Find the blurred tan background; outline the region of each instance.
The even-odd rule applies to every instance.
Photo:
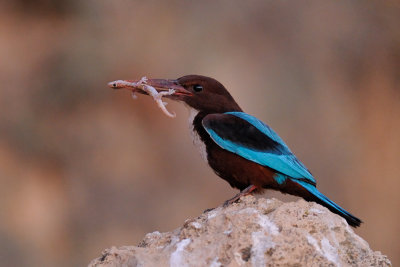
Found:
[[[2,266],[83,266],[110,246],[136,245],[147,232],[171,230],[181,225],[185,219],[199,215],[204,209],[217,206],[237,192],[214,174],[201,159],[191,142],[187,128],[187,110],[177,103],[170,103],[169,109],[177,113],[177,119],[167,118],[148,97],[141,96],[134,102],[128,92],[113,91],[106,86],[107,82],[117,79],[137,79],[144,75],[155,78],[175,78],[188,74],[201,74],[216,78],[227,87],[245,111],[258,117],[273,127],[314,174],[321,191],[365,222],[356,232],[368,242],[374,250],[380,250],[389,256],[395,266],[400,264],[400,80],[400,5],[395,1],[204,1],[14,0],[0,3],[0,261]],[[296,199],[268,191],[265,196],[289,200]]]

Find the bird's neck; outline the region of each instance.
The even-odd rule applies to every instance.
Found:
[[[207,157],[207,151],[206,144],[208,141],[209,137],[205,130],[202,126],[202,119],[208,114],[204,112],[200,112],[188,106],[189,114],[188,124],[193,143],[200,153],[202,159],[208,162]]]
[[[189,113],[188,122],[193,125],[195,120],[201,122],[202,119],[210,113],[199,111],[190,107],[188,107]]]
[[[188,122],[190,130],[200,135],[202,134],[203,130],[205,131],[202,126],[202,122],[203,118],[209,114],[209,113],[203,111],[199,111],[188,106],[187,105],[189,113]]]

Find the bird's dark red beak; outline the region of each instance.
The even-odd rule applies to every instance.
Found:
[[[158,92],[167,91],[172,89],[176,91],[170,96],[189,96],[194,95],[190,91],[186,90],[177,80],[167,79],[146,79],[144,83],[155,88]],[[135,83],[141,84],[140,83],[143,79],[135,81],[129,80],[119,80],[108,83],[108,86],[114,89],[127,89],[132,90],[136,92],[144,94],[149,94],[143,90],[141,85],[135,86]]]
[[[187,90],[181,85],[179,83],[177,80],[167,79],[148,79],[147,84],[153,87],[158,91],[167,91],[170,89],[176,90],[174,91],[176,92],[172,95],[180,96],[178,95],[186,95],[191,96],[192,94],[191,92]]]

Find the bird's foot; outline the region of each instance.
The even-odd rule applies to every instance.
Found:
[[[245,196],[251,194],[251,192],[257,189],[257,187],[253,185],[248,186],[248,187],[241,191],[233,197],[234,198],[229,199],[223,203],[223,207],[226,207],[233,203],[237,201],[243,196]]]

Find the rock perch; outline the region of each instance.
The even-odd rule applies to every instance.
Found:
[[[355,234],[353,230],[344,219],[318,204],[301,200],[289,203],[285,203],[275,199],[256,198],[252,196],[241,197],[241,201],[224,208],[220,207],[205,213],[194,219],[187,220],[182,227],[170,232],[163,233],[155,232],[147,234],[138,246],[113,247],[104,251],[100,257],[92,261],[88,266],[210,266],[214,267],[221,266],[391,266],[389,259],[378,251],[372,251],[367,242]]]

